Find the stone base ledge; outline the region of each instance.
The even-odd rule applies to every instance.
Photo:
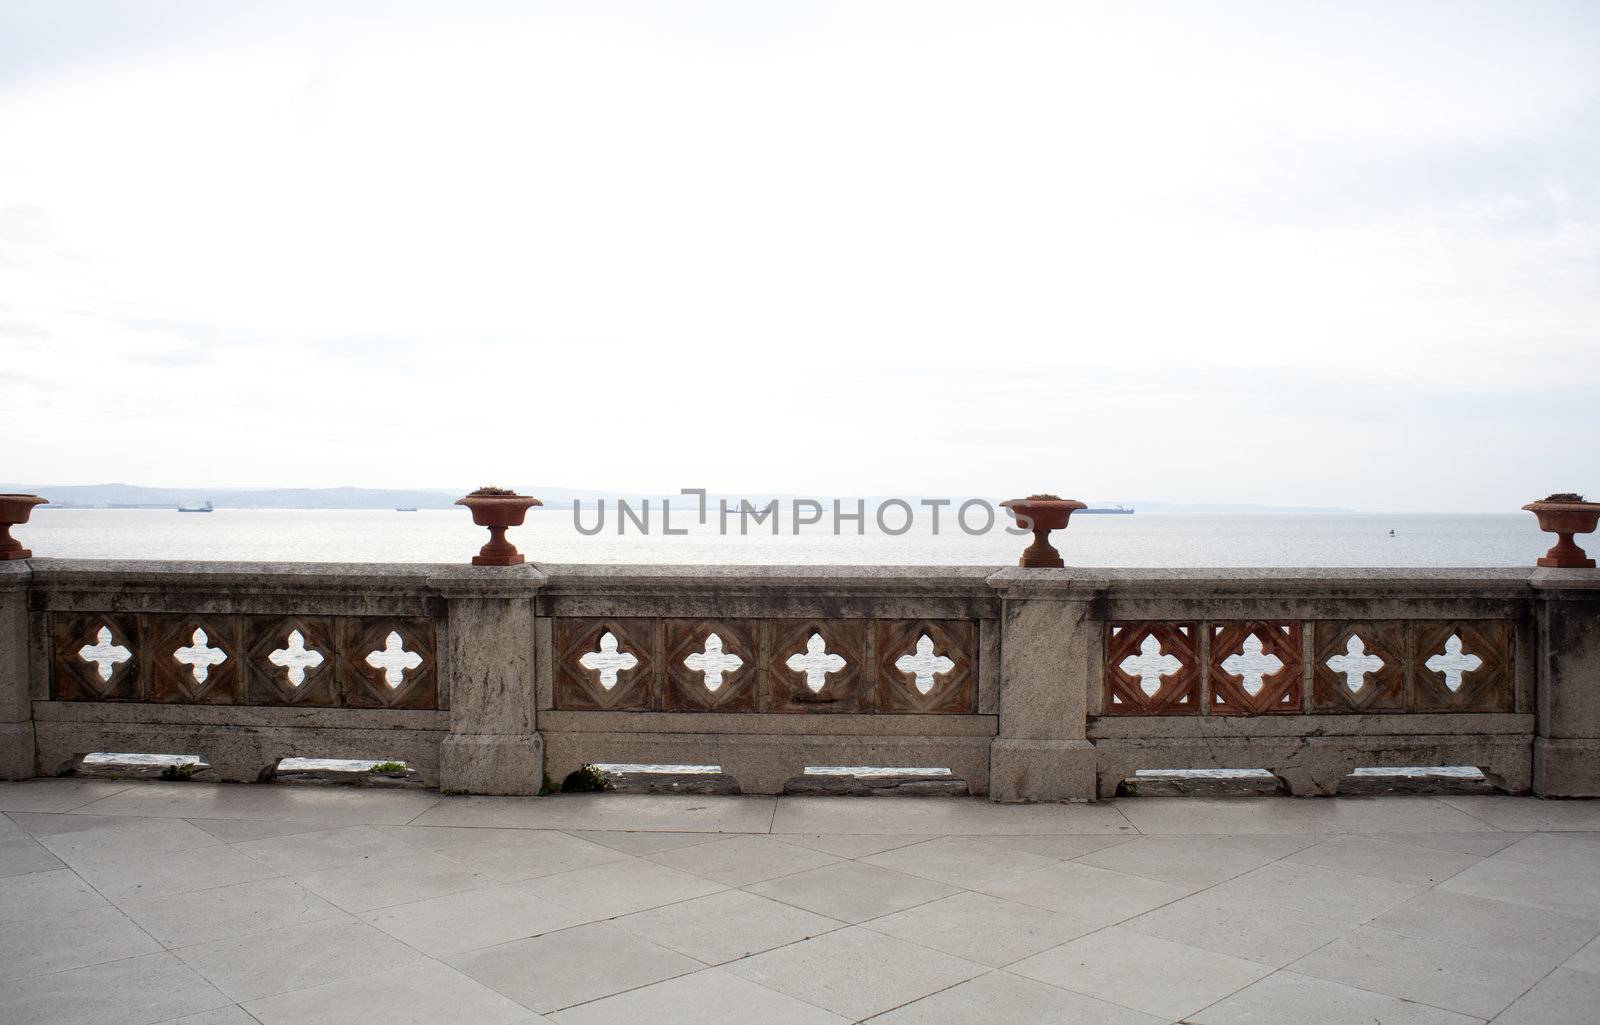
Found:
[[[225,781],[256,782],[283,757],[401,760],[413,767],[421,781],[433,786],[439,779],[440,732],[384,729],[323,729],[196,724],[40,722],[36,723],[37,753],[34,763],[37,775],[52,776],[91,752],[198,754],[212,767],[213,777]]]
[[[1559,739],[1536,737],[1533,744],[1533,792],[1542,797],[1591,798],[1600,796],[1600,739]]]
[[[744,794],[780,794],[789,779],[803,774],[807,765],[852,765],[886,767],[945,768],[965,780],[972,794],[987,794],[990,782],[989,737],[854,736],[805,734],[760,735],[623,732],[556,732],[544,731],[548,772],[555,783],[585,764],[595,762],[624,763],[718,765],[723,773],[733,777]]]
[[[1114,797],[1118,784],[1142,769],[1265,769],[1279,778],[1295,796],[1327,796],[1337,793],[1340,781],[1357,767],[1464,765],[1476,767],[1497,787],[1513,793],[1527,792],[1532,784],[1532,737],[1505,735],[1416,735],[1410,736],[1258,737],[1207,738],[1199,742],[1190,738],[1103,739],[1095,743],[1098,796]]]
[[[995,739],[990,746],[990,795],[992,800],[1005,803],[1032,802],[1091,801],[1095,798],[1096,750],[1087,740]]]
[[[545,769],[544,743],[539,735],[484,735],[450,734],[443,738],[440,748],[439,786],[442,791],[494,796],[536,796],[541,792]]]

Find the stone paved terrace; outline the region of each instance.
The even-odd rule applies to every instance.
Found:
[[[424,791],[44,779],[0,786],[0,1021],[10,1025],[208,1025],[614,1023],[986,1023],[1368,1025],[1593,1025],[1600,1012],[1600,803],[1512,797],[1136,798],[1089,804],[1000,805],[977,799],[574,795],[551,798],[443,797]]]

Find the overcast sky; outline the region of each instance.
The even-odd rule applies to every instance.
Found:
[[[647,4],[73,3],[8,1],[0,20],[0,480],[52,483],[423,486],[510,482],[607,489],[1012,495],[1040,489],[1087,497],[1503,512],[1550,491],[1600,487],[1600,3],[1293,3]]]

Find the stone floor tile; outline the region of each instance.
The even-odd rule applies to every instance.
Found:
[[[1026,852],[1063,861],[1075,859],[1134,839],[1135,835],[1047,834],[1022,835],[1010,834],[982,834],[972,838],[1007,849]]]
[[[1182,1018],[1271,973],[1269,966],[1139,933],[1122,927],[1110,927],[1013,964],[1007,971],[1171,1020]]]
[[[1578,873],[1588,877],[1600,877],[1600,843],[1587,838],[1591,834],[1575,833],[1549,832],[1531,834],[1506,847],[1495,856],[1501,859],[1544,868],[1563,873]]]
[[[980,887],[981,891],[990,895],[1066,914],[1098,926],[1110,925],[1190,895],[1196,888],[1093,867],[1075,862],[1057,862],[1043,869],[1010,878],[999,883]]]
[[[230,1001],[170,953],[154,953],[87,967],[0,982],[0,1022],[36,1025],[145,1025],[228,1005]]]
[[[123,791],[134,785],[130,782],[63,779],[35,779],[26,781],[0,783],[0,812],[29,812],[64,813]]]
[[[1136,832],[1113,803],[1011,805],[947,798],[899,798],[889,801],[842,801],[832,797],[789,797],[778,801],[771,831],[775,833],[915,833],[935,836],[988,833],[1129,834]]]
[[[334,823],[304,822],[284,822],[262,819],[224,819],[186,818],[187,822],[210,833],[225,842],[234,843],[341,828]]]
[[[60,870],[66,866],[48,850],[31,838],[0,840],[0,877],[47,871]]]
[[[1193,1025],[1365,1025],[1479,1025],[1482,1019],[1286,971],[1275,973],[1184,1019]]]
[[[26,830],[28,834],[36,838],[44,836],[83,830],[97,829],[141,821],[139,816],[113,816],[65,813],[27,812],[11,812],[8,817]]]
[[[137,855],[156,855],[221,844],[215,836],[180,819],[147,819],[132,819],[96,828],[40,836],[38,841],[69,866],[74,868],[101,862],[125,860]]]
[[[699,961],[657,945],[605,923],[595,923],[456,955],[448,959],[449,964],[482,984],[542,1014],[700,970],[705,966]]]
[[[842,833],[838,834],[774,834],[786,842],[837,856],[841,858],[856,859],[917,843],[935,838],[929,835],[915,834],[888,834]]]
[[[418,790],[255,785],[142,782],[76,809],[73,813],[217,819],[250,819],[280,822],[308,822],[339,826],[407,823],[441,800],[435,792]]]
[[[741,890],[729,890],[613,919],[609,924],[711,965],[721,964],[841,928],[839,921]]]
[[[1170,1021],[1084,995],[1001,971],[995,971],[922,998],[871,1019],[872,1025],[995,1025],[999,1023],[1069,1023],[1073,1025],[1163,1025]]]
[[[1497,827],[1437,799],[1421,797],[1347,798],[1325,801],[1267,798],[1257,799],[1180,797],[1176,798],[1139,798],[1115,802],[1131,823],[1146,835],[1185,834],[1189,835],[1311,832],[1334,833],[1439,832],[1453,833],[1495,831]]]
[[[751,892],[845,922],[858,923],[957,893],[955,887],[888,869],[853,861],[846,861],[752,885],[746,889]]]
[[[12,818],[6,814],[0,813],[0,841],[4,841],[28,837],[29,833]]]
[[[1094,930],[1100,926],[1063,914],[978,893],[964,892],[870,921],[864,927],[991,967],[1001,967]]]
[[[1442,803],[1502,830],[1531,832],[1571,830],[1600,831],[1600,801],[1556,801],[1533,798],[1494,795],[1472,796],[1438,797]]]
[[[1292,908],[1258,903],[1233,897],[1218,897],[1211,891],[1203,891],[1122,923],[1123,927],[1138,932],[1280,968],[1354,929],[1357,924]]]
[[[553,1013],[548,1020],[564,1025],[746,1025],[843,1025],[850,1020],[748,981],[728,971],[711,968]]]
[[[1294,853],[1316,842],[1317,835],[1301,833],[1233,836],[1185,837],[1160,836],[1140,837],[1076,858],[1077,863],[1139,876],[1198,887],[1213,885]]]
[[[1280,861],[1272,863],[1220,884],[1210,891],[1222,899],[1251,901],[1298,909],[1318,915],[1362,924],[1422,892],[1423,887],[1360,875],[1333,868]]]
[[[16,978],[83,967],[161,951],[162,947],[117,908],[107,906],[9,923],[0,929],[0,979]]]
[[[363,913],[360,917],[377,928],[434,957],[443,957],[585,924],[599,917],[583,910],[557,904],[526,892],[519,884],[509,884],[406,903]]]
[[[340,868],[370,860],[383,860],[415,853],[417,849],[368,826],[358,825],[278,835],[233,843],[236,849],[279,875],[298,875]]]
[[[877,1014],[984,973],[986,967],[859,927],[850,927],[734,962],[727,969],[753,982],[855,1020]]]
[[[970,837],[948,836],[862,858],[865,863],[895,870],[963,888],[975,889],[1057,864],[1056,859],[986,843]]]
[[[1370,922],[1372,926],[1405,935],[1466,945],[1488,950],[1506,949],[1557,963],[1576,953],[1585,943],[1600,934],[1600,921],[1447,890],[1435,889],[1419,895]]]
[[[742,886],[831,864],[839,860],[835,856],[766,835],[742,835],[649,855],[646,860],[730,886]]]
[[[1565,962],[1564,967],[1574,970],[1584,971],[1600,975],[1600,936],[1597,936]]]
[[[1492,855],[1530,834],[1519,832],[1426,833],[1404,833],[1384,833],[1384,838],[1393,842],[1484,857]]]
[[[591,921],[624,915],[717,892],[725,888],[720,884],[640,859],[628,859],[533,879],[520,884],[524,891],[571,910],[583,913]]]
[[[1495,1020],[1496,1025],[1592,1025],[1600,1016],[1600,976],[1558,968],[1520,997]]]
[[[509,841],[528,836],[535,831],[520,828],[456,826],[394,825],[378,824],[370,828],[411,848],[433,852],[447,848],[494,840]]]
[[[0,922],[27,919],[72,912],[106,905],[106,899],[69,869],[0,877]]]
[[[278,878],[168,896],[132,898],[118,905],[142,928],[167,947],[184,946],[297,924],[349,918],[343,911],[289,879]]]
[[[640,857],[704,843],[723,838],[728,835],[723,833],[599,830],[571,829],[564,831],[571,835],[628,854]]]
[[[1533,959],[1511,950],[1485,950],[1460,944],[1415,938],[1368,926],[1360,928],[1295,962],[1290,968],[1298,973],[1487,1019],[1493,1017],[1551,970],[1547,959]]]
[[[568,794],[555,795],[535,801],[518,798],[473,797],[462,796],[445,798],[410,823],[416,825],[490,826],[553,829],[744,833],[768,833],[776,799],[772,797],[684,795]]]
[[[359,912],[497,885],[497,879],[434,854],[413,852],[382,859],[371,859],[358,864],[294,877],[302,886],[348,912]]]
[[[526,830],[513,837],[482,839],[438,849],[439,855],[502,882],[514,882],[591,866],[626,860],[629,856],[611,848],[557,831],[538,831]]]
[[[1600,919],[1600,876],[1593,872],[1573,871],[1553,871],[1549,868],[1509,860],[1497,855],[1487,859],[1440,884],[1441,889],[1543,908],[1565,914]]]
[[[259,1021],[236,1004],[222,1007],[200,1012],[180,1018],[169,1019],[156,1025],[259,1025]]]
[[[1482,860],[1478,856],[1395,843],[1381,837],[1368,835],[1341,835],[1286,856],[1285,860],[1293,863],[1334,868],[1353,873],[1418,886],[1433,886]]]
[[[406,967],[352,978],[243,1003],[243,1007],[264,1025],[442,1025],[516,1025],[543,1020],[529,1014],[528,1009],[437,962],[420,967]]]
[[[239,1002],[312,987],[339,980],[405,966],[420,967],[431,963],[429,958],[396,939],[362,922],[334,920],[265,931],[229,939],[173,949],[173,953],[234,1001]]]
[[[213,846],[154,854],[142,853],[114,860],[101,861],[76,867],[78,874],[113,902],[136,896],[174,894],[275,877],[281,873],[255,861],[227,845],[219,844]]]

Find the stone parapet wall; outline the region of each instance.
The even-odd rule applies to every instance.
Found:
[[[255,779],[286,756],[407,760],[429,784],[470,793],[537,793],[542,782],[596,760],[718,765],[747,792],[774,792],[811,765],[860,765],[948,769],[996,800],[1095,799],[1141,768],[1264,768],[1299,794],[1331,793],[1353,767],[1474,765],[1507,790],[1600,797],[1600,570],[1042,570],[971,567],[773,567],[353,565],[117,562],[37,559],[0,565],[0,772],[11,777],[54,773],[90,751],[200,752],[224,779]]]

